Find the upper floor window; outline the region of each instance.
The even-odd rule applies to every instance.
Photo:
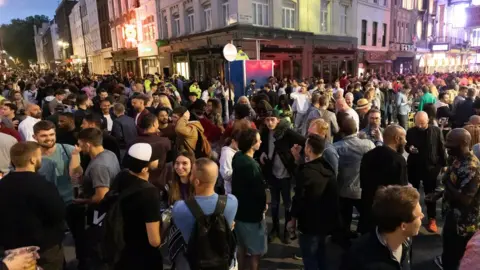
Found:
[[[296,20],[295,12],[296,14],[295,7],[295,3],[288,1],[288,3],[284,3],[284,5],[282,8],[282,28],[289,29],[295,29],[295,18]]]
[[[174,16],[173,24],[173,28],[174,36],[179,36],[181,32],[180,31],[180,19],[177,15],[175,18]]]
[[[403,0],[402,3],[402,8],[410,10],[412,10],[414,6],[414,0]]]
[[[323,32],[328,32],[329,30],[329,17],[330,1],[328,0],[321,0],[320,25],[320,31]]]
[[[227,0],[223,3],[222,4],[222,20],[224,24],[224,26],[228,26],[229,24],[229,4],[228,0]]]
[[[387,24],[384,23],[383,25],[382,40],[382,47],[386,47],[386,43],[387,31]]]
[[[205,30],[207,31],[212,29],[212,11],[211,7],[208,7],[204,9],[205,25]]]
[[[347,18],[348,10],[348,6],[344,5],[341,5],[340,12],[341,10],[340,17],[340,34],[347,34],[347,22],[348,22]]]
[[[269,9],[268,0],[256,0],[252,2],[253,16],[253,24],[259,26],[268,26],[269,22],[269,18],[268,13]]]
[[[377,46],[377,38],[378,26],[378,22],[373,22],[372,29],[372,46]]]
[[[193,10],[192,10],[188,12],[187,17],[187,32],[189,33],[193,33],[195,30],[195,26],[194,15]]]
[[[361,31],[361,45],[365,46],[367,42],[367,22],[366,20],[362,20]]]
[[[168,37],[168,19],[166,15],[164,13],[163,17],[162,26],[162,37],[163,39],[167,39]]]

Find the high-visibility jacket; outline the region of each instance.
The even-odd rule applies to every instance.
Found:
[[[197,86],[194,84],[192,84],[189,88],[189,92],[193,92],[194,93],[198,96],[196,97],[199,98],[201,97],[201,90],[197,84]]]
[[[249,60],[249,59],[248,55],[244,52],[242,51],[244,50],[238,50],[237,55],[235,60]]]

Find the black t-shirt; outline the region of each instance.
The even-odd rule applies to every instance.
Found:
[[[161,220],[160,209],[160,200],[158,190],[151,184],[151,188],[147,188],[134,194],[127,198],[126,197],[122,203],[122,210],[124,221],[124,238],[126,245],[126,249],[130,252],[140,253],[149,252],[155,253],[158,252],[156,248],[151,247],[148,240],[148,236],[146,230],[146,223],[156,222]],[[119,191],[125,190],[132,187],[140,185],[145,181],[123,170],[116,178],[115,188],[118,188]]]

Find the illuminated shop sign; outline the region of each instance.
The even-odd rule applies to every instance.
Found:
[[[131,42],[136,42],[137,40],[137,31],[135,25],[134,25],[129,24],[124,26],[124,37],[126,41]]]
[[[432,47],[432,51],[448,51],[449,49],[449,44],[433,44]]]

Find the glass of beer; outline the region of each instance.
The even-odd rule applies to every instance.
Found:
[[[38,253],[39,249],[39,247],[35,246],[27,246],[29,247],[24,247],[5,251],[5,255],[8,259],[10,256],[13,260],[13,257],[25,254],[26,253],[32,253],[34,258],[34,259],[26,265],[24,265],[24,269],[29,270],[41,270],[41,268],[37,267],[37,261],[36,261],[39,257]]]

